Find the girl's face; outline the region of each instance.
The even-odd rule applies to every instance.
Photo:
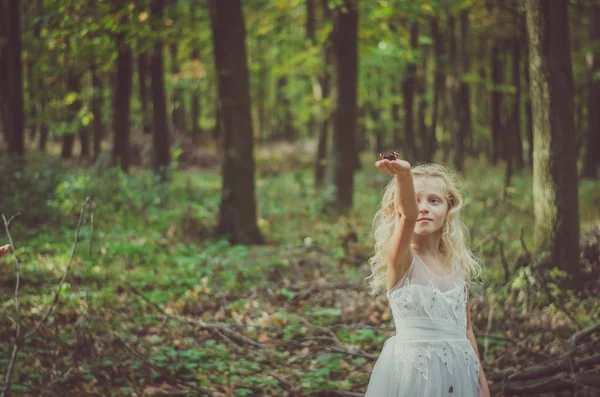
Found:
[[[449,204],[446,197],[447,193],[439,179],[435,177],[423,177],[414,180],[416,196],[419,210],[418,219],[414,232],[420,235],[429,235],[441,230],[449,208]]]

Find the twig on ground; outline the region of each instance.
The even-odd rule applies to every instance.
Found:
[[[16,254],[12,237],[9,230],[10,223],[18,214],[12,216],[8,221],[4,215],[1,216],[4,222],[5,230],[9,239],[16,265],[16,280],[14,293],[14,297],[16,316],[16,321],[13,320],[16,328],[15,335],[15,343],[14,343],[5,379],[5,384],[0,397],[4,397],[9,395],[10,390],[12,383],[12,377],[17,356],[22,342],[21,329],[21,320],[19,299],[20,275],[21,271],[20,267],[20,263]]]
[[[27,339],[34,335],[45,322],[51,313],[57,303],[59,299],[62,288],[71,270],[74,257],[78,243],[80,230],[81,228],[84,213],[86,208],[90,202],[92,196],[88,196],[85,201],[80,213],[79,219],[76,231],[75,239],[73,247],[70,258],[68,263],[67,268],[63,274],[62,278],[56,291],[52,302],[34,329],[30,331],[25,335],[25,339]]]
[[[111,332],[112,336],[113,336],[128,350],[141,360],[147,365],[158,372],[165,377],[180,385],[188,387],[191,389],[204,394],[208,396],[212,396],[211,392],[207,390],[194,385],[182,380],[167,373],[163,370],[151,362],[142,354],[128,344],[114,332]]]

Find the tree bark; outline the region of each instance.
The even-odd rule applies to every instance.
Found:
[[[116,41],[118,54],[117,61],[117,83],[114,92],[114,110],[113,129],[114,133],[113,152],[113,161],[116,165],[120,166],[123,171],[128,172],[130,164],[129,148],[130,136],[130,110],[132,89],[133,69],[133,57],[131,48],[125,41],[124,33],[120,33],[117,37]],[[128,22],[125,16],[121,21],[122,25]]]
[[[185,118],[185,108],[183,98],[183,93],[181,88],[176,81],[171,97],[172,119],[172,124],[180,131],[186,131]],[[177,77],[180,72],[180,68],[178,60],[178,47],[177,43],[171,43],[169,47],[171,66],[171,76]]]
[[[355,0],[344,0],[344,7],[337,8],[334,22],[333,41],[333,46],[335,65],[336,98],[334,116],[334,144],[335,150],[330,151],[334,164],[335,201],[334,206],[337,210],[344,211],[348,210],[352,207],[353,189],[353,181],[355,168],[356,148],[357,106],[358,58],[358,7]]]
[[[431,125],[427,132],[426,143],[424,153],[424,162],[432,162],[437,148],[436,132],[439,118],[440,99],[444,98],[444,83],[445,79],[444,72],[444,45],[437,18],[433,17],[430,21],[430,27],[434,45],[434,82],[433,97],[431,107]]]
[[[167,179],[167,170],[170,164],[170,155],[169,134],[166,107],[166,99],[164,78],[163,47],[163,43],[161,39],[157,38],[154,44],[150,60],[151,90],[152,88],[153,107],[154,129],[153,133],[154,165],[155,169],[161,177],[163,181]],[[165,4],[163,0],[153,0],[151,4],[151,14],[157,29],[161,29]]]
[[[327,166],[327,157],[330,123],[331,118],[329,110],[322,105],[331,97],[331,82],[332,58],[332,37],[331,33],[325,42],[323,51],[324,63],[325,65],[319,78],[319,83],[321,87],[322,95],[321,101],[320,116],[319,135],[316,160],[315,165],[315,185],[318,189],[323,185],[325,178]],[[322,0],[323,19],[326,21],[332,21],[331,11],[329,9],[327,0]]]
[[[21,41],[21,2],[10,0],[2,0],[0,4],[0,36],[4,38],[5,42],[0,50],[0,96],[5,135],[8,146],[8,152],[14,155],[25,156],[24,121],[23,76]]]
[[[148,77],[149,57],[148,52],[144,50],[138,54],[137,61],[138,78],[139,92],[142,116],[142,129],[145,134],[152,134],[152,129],[150,120],[151,118],[151,111],[150,107],[151,103],[147,100],[150,93],[148,87]]]
[[[501,111],[502,95],[498,88],[502,83],[502,79],[503,73],[502,69],[503,63],[500,57],[501,47],[498,39],[493,39],[493,42],[491,52],[491,74],[493,87],[491,97],[491,125],[492,145],[491,162],[494,166],[504,154],[502,146],[501,125]]]
[[[461,91],[460,76],[461,65],[460,52],[460,46],[458,42],[455,25],[455,17],[450,15],[448,19],[450,44],[449,61],[451,70],[447,77],[447,105],[450,129],[454,148],[452,162],[456,170],[462,171],[464,166],[464,132],[461,121],[462,117]]]
[[[579,287],[583,282],[579,256],[579,225],[576,156],[573,138],[573,81],[569,35],[567,0],[555,0],[551,2],[538,0],[526,0],[527,26],[530,58],[529,62],[534,130],[534,177],[535,253],[540,259],[541,266],[546,268],[556,266],[568,273],[570,279],[567,285]]]
[[[472,120],[471,115],[470,92],[470,85],[465,81],[463,81],[461,76],[470,72],[470,61],[467,50],[469,39],[469,13],[467,9],[460,12],[460,31],[457,52],[457,61],[459,65],[459,81],[460,99],[459,101],[460,129],[463,141],[463,157],[466,152],[472,155],[473,151]]]
[[[220,125],[224,141],[222,173],[223,177],[223,188],[217,233],[228,235],[231,242],[235,244],[263,244],[263,238],[257,226],[257,206],[255,196],[255,174],[253,133],[251,113],[249,78],[246,51],[246,35],[241,0],[209,0],[211,12],[211,23],[213,34],[213,50],[218,84],[219,100],[221,112]]]
[[[521,134],[521,115],[520,111],[521,101],[521,75],[520,71],[521,59],[521,45],[522,35],[518,31],[512,42],[512,71],[513,85],[515,88],[515,94],[513,100],[512,123],[511,129],[513,132],[513,144],[514,164],[515,168],[520,170],[524,168],[523,148]],[[517,20],[516,26],[520,26]],[[516,18],[520,17],[517,13]]]
[[[526,136],[528,145],[527,156],[527,164],[530,169],[533,169],[533,150],[534,146],[533,141],[533,120],[531,100],[531,89],[529,69],[529,52],[528,47],[527,40],[523,40],[525,49],[525,65],[524,70],[525,80],[525,84],[527,91],[527,96],[525,102],[525,106]],[[524,32],[527,32],[527,27],[528,26],[524,25]]]
[[[407,149],[403,157],[413,164],[420,157],[416,147],[414,128],[414,108],[415,86],[417,66],[416,62],[410,62],[407,64],[406,77],[402,84],[404,111],[404,136]],[[419,26],[417,21],[411,24],[410,31],[410,43],[412,51],[417,51],[418,47]]]
[[[593,79],[595,75],[600,75],[600,51],[597,46],[600,41],[600,5],[594,5],[591,10],[590,17],[590,22],[589,41],[596,43],[595,51],[591,52],[590,67],[588,85],[589,89],[587,118],[588,120],[587,139],[585,150],[582,173],[582,178],[591,179],[597,179],[597,168],[600,163],[599,155],[600,151],[600,111],[600,78]]]

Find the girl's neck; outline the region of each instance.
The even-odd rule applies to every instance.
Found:
[[[432,258],[439,258],[443,255],[440,251],[440,247],[441,237],[439,233],[433,233],[435,234],[424,236],[420,236],[414,233],[411,245],[412,250],[416,252],[419,256],[423,257]]]

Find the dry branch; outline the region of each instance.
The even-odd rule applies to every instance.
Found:
[[[488,378],[496,382],[490,387],[491,393],[504,393],[521,394],[542,393],[557,390],[571,389],[575,386],[594,390],[600,393],[600,370],[595,368],[600,362],[600,354],[598,353],[582,358],[575,357],[577,350],[588,344],[574,345],[570,351],[563,355],[547,362],[530,367],[518,372],[507,371],[503,372],[488,372]],[[580,342],[588,336],[600,329],[597,325],[575,333],[570,340]]]

